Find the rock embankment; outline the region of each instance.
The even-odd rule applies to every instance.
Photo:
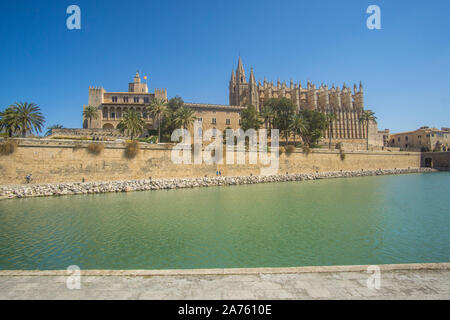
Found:
[[[52,183],[50,184],[32,184],[8,186],[0,186],[0,199],[6,199],[32,197],[91,194],[114,192],[124,192],[154,190],[166,189],[187,188],[217,186],[280,182],[311,180],[352,177],[400,174],[434,172],[434,169],[426,168],[409,168],[407,169],[395,169],[352,171],[346,171],[315,173],[289,174],[264,176],[209,177],[189,178],[159,179],[148,179],[119,181],[97,182]]]

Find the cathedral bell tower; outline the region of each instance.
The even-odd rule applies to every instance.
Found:
[[[252,103],[259,111],[258,87],[254,77],[253,68],[251,71],[249,80],[248,84],[245,74],[245,71],[242,62],[241,58],[239,56],[238,65],[236,71],[232,70],[232,72],[229,87],[229,105],[246,106]]]

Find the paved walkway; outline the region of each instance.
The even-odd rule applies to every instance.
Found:
[[[81,275],[81,288],[69,290],[66,284],[68,275],[8,275],[9,271],[0,271],[0,299],[194,299],[312,299],[450,299],[450,269],[446,267],[428,269],[424,268],[381,270],[381,289],[367,289],[367,280],[370,275],[365,271],[341,271],[327,272],[322,269],[320,272],[286,272],[260,273],[256,271],[239,274],[206,274],[164,275]]]

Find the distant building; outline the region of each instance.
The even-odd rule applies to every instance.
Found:
[[[153,128],[154,119],[150,115],[146,109],[150,104],[153,99],[157,98],[167,100],[167,93],[166,89],[155,89],[155,93],[149,93],[147,83],[141,82],[140,75],[136,72],[133,82],[128,84],[128,92],[107,92],[103,87],[89,87],[89,92],[88,105],[98,108],[98,119],[92,119],[92,126],[90,127],[88,119],[83,119],[83,128],[93,128],[114,129],[122,118],[124,112],[132,109],[139,113],[146,123],[149,129]]]
[[[382,130],[378,131],[378,135],[381,137],[384,148],[385,147],[389,146],[389,144],[390,130],[388,129],[384,129],[386,130]]]
[[[89,123],[88,119],[83,119],[83,128],[95,129],[115,129],[122,118],[124,112],[131,109],[139,113],[146,123],[147,129],[158,129],[154,117],[147,111],[153,99],[157,98],[167,100],[167,93],[166,89],[155,89],[155,93],[149,93],[147,83],[141,82],[140,75],[136,72],[133,82],[128,84],[128,92],[107,92],[104,88],[89,87],[89,94],[88,105],[98,108],[98,118],[92,120],[92,126],[89,128]],[[240,112],[245,108],[238,106],[212,104],[190,103],[186,102],[185,106],[194,110],[197,123],[201,123],[203,130],[214,129],[224,130],[227,128],[236,129],[240,128]]]
[[[414,131],[405,132],[393,134],[389,135],[389,146],[394,147],[398,147],[402,149],[408,150],[421,151],[432,151],[441,149],[443,151],[447,151],[449,147],[450,141],[450,128],[444,128],[444,127],[440,130],[436,128],[429,128],[428,126],[424,126]]]
[[[232,70],[231,77],[229,84],[229,101],[230,105],[246,106],[250,104],[254,105],[259,112],[263,108],[264,102],[272,98],[279,98],[284,97],[290,99],[299,110],[309,109],[319,111],[327,114],[332,112],[336,114],[337,118],[333,123],[332,138],[338,142],[347,142],[366,138],[366,132],[362,123],[358,121],[364,109],[364,99],[362,82],[359,83],[359,89],[355,83],[353,90],[344,84],[341,90],[333,84],[331,88],[323,84],[318,88],[313,84],[308,81],[305,89],[300,82],[294,83],[291,79],[289,87],[284,80],[282,83],[278,80],[276,85],[272,82],[268,83],[265,77],[263,83],[257,82],[252,68],[247,82],[244,68],[240,57],[236,71]],[[369,140],[374,141],[379,139],[370,139],[370,135],[377,135],[378,132],[376,123],[371,123],[369,127]],[[328,138],[328,133],[327,131],[324,138]]]
[[[254,105],[259,112],[266,101],[272,98],[288,98],[294,103],[298,111],[307,109],[321,112],[325,114],[334,113],[337,119],[333,121],[331,133],[332,143],[342,142],[346,146],[353,148],[365,148],[367,135],[365,125],[359,121],[364,111],[364,100],[362,83],[353,86],[353,91],[344,84],[342,89],[333,85],[329,90],[328,85],[322,85],[318,88],[308,81],[307,87],[303,88],[300,82],[295,84],[291,81],[289,86],[279,81],[276,86],[265,79],[263,84],[256,82],[253,68],[247,81],[241,58],[239,57],[237,69],[232,71],[229,86],[229,105],[193,103],[186,102],[185,106],[194,109],[197,123],[201,123],[204,131],[208,129],[218,129],[222,131],[228,128],[237,129],[241,127],[241,112],[250,104]],[[102,88],[90,87],[88,105],[98,108],[98,118],[93,120],[90,128],[88,119],[83,119],[83,128],[95,129],[115,129],[125,111],[132,109],[139,113],[146,122],[148,129],[156,129],[155,119],[150,115],[147,108],[155,98],[161,98],[167,101],[167,89],[155,89],[154,94],[148,91],[147,83],[142,83],[138,71],[132,83],[128,84],[128,92],[108,92]],[[370,122],[369,127],[369,145],[379,147],[384,145],[383,139],[387,139],[389,132],[378,131],[376,122]],[[321,143],[328,144],[329,134],[327,129]]]

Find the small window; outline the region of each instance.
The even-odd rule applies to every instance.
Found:
[[[128,96],[124,96],[123,98],[123,102],[128,102]]]
[[[139,103],[139,97],[134,97],[134,103]]]
[[[201,123],[202,123],[203,119],[201,118],[197,118],[198,122]]]
[[[115,112],[111,112],[111,118],[114,119],[115,117]]]
[[[418,139],[421,139],[421,135],[420,136],[419,134]]]
[[[148,97],[144,97],[144,103],[149,103],[149,98]]]
[[[216,124],[216,118],[212,118],[212,124]]]
[[[408,136],[405,136],[405,141],[408,141]]]
[[[226,125],[230,125],[230,119],[226,119]]]
[[[117,102],[117,96],[112,96],[112,102]]]
[[[400,137],[398,137],[398,142],[400,142]]]

